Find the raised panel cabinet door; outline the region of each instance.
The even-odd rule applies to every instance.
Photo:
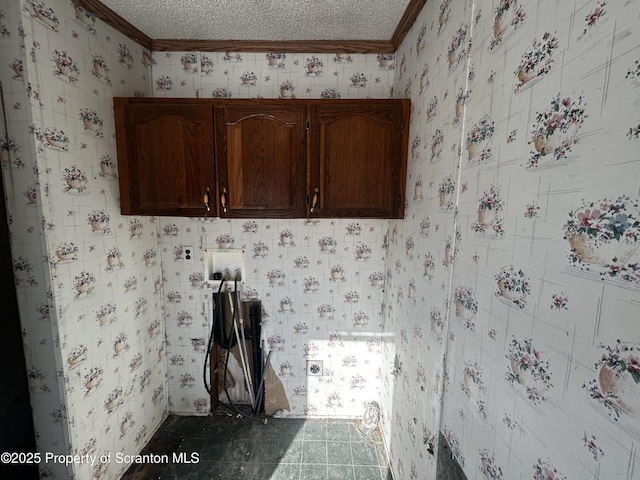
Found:
[[[121,105],[116,104],[116,133],[118,137],[118,156],[122,213],[129,214],[196,216],[214,215],[213,206],[208,210],[205,202],[214,190],[213,133],[213,118],[211,105],[153,103],[149,104],[133,103]]]
[[[303,105],[278,101],[263,100],[240,102],[215,107],[216,137],[216,157],[218,177],[218,199],[221,217],[270,218],[303,218],[305,213],[306,146],[305,109]]]
[[[408,106],[400,101],[345,102],[318,104],[311,107],[311,178],[309,195],[318,201],[312,208],[310,216],[329,217],[402,218],[404,209],[404,194],[406,170],[406,136],[403,131],[406,122],[408,128]]]

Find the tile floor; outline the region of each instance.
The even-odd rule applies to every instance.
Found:
[[[237,480],[392,480],[387,458],[380,435],[374,433],[365,437],[357,428],[358,422],[354,420],[279,418],[268,418],[266,424],[248,417],[238,418],[219,412],[207,417],[197,416],[169,416],[141,453],[166,454],[172,460],[174,452],[184,452],[188,458],[197,451],[199,459],[198,463],[135,464],[125,473],[124,480],[147,480],[151,479],[192,480],[230,479]]]

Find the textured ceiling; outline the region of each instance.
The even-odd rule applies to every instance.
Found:
[[[306,40],[361,40],[374,41],[391,39],[397,26],[409,4],[409,0],[101,0],[99,1],[152,39],[229,40],[297,41]]]

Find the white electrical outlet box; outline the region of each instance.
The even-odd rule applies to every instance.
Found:
[[[205,266],[205,282],[216,286],[220,285],[220,282],[226,279],[231,284],[235,281],[244,284],[245,280],[245,255],[244,250],[220,249],[205,249],[204,256]]]
[[[307,376],[322,376],[323,374],[323,361],[321,360],[307,360],[307,366],[306,370],[307,372]]]

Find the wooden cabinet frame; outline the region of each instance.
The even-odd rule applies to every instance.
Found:
[[[353,100],[291,99],[210,99],[115,97],[114,102],[122,213],[143,215],[208,216],[237,218],[403,218],[404,212],[410,105],[410,99],[357,99]],[[167,138],[153,128],[176,129]],[[159,171],[149,172],[155,166]]]

